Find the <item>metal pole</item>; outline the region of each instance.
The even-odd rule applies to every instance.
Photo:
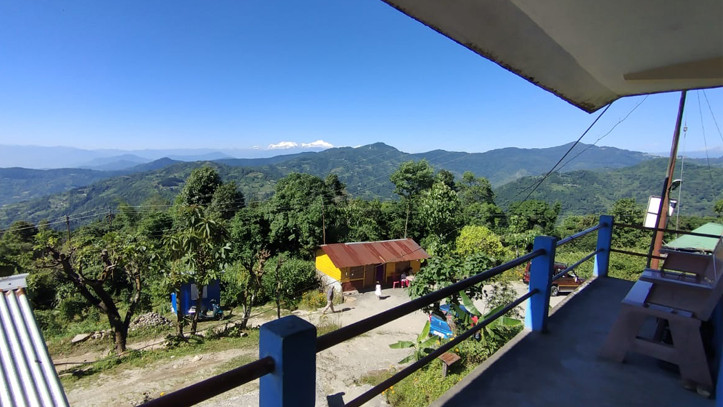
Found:
[[[669,191],[673,178],[682,122],[682,118],[684,109],[687,91],[683,90],[681,94],[673,139],[668,166],[666,186],[661,197],[661,206],[662,210],[658,213],[656,225],[658,229],[664,229],[667,222],[667,217],[669,197]],[[656,231],[652,254],[656,256],[660,256],[660,248],[662,247],[663,233]],[[655,258],[651,258],[651,268],[657,269],[659,265],[659,260]]]
[[[595,258],[593,275],[597,277],[606,277],[608,274],[610,250],[611,246],[613,223],[613,217],[608,215],[602,215],[599,220],[599,224],[597,244],[596,250],[599,251]]]
[[[542,332],[546,331],[551,289],[551,280],[554,266],[556,245],[557,240],[555,237],[543,236],[536,236],[534,242],[533,251],[540,250],[544,250],[544,254],[531,260],[530,272],[529,291],[537,290],[538,292],[528,300],[524,323],[526,328],[535,331]]]

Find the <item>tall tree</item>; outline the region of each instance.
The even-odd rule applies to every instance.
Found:
[[[500,237],[489,229],[483,226],[467,225],[461,231],[456,240],[456,252],[461,255],[466,256],[472,255],[476,253],[483,253],[488,257],[500,261],[505,260],[511,256],[510,250],[503,246]]]
[[[38,232],[38,228],[31,223],[23,221],[16,221],[3,233],[0,239],[0,276],[5,276],[29,271],[35,257],[34,245],[35,237]]]
[[[430,188],[434,182],[434,171],[430,164],[424,159],[419,161],[409,161],[402,163],[398,169],[390,176],[390,180],[395,186],[394,192],[405,199],[412,199],[416,197],[423,191]]]
[[[324,242],[325,225],[332,221],[325,216],[326,207],[332,203],[323,200],[326,193],[326,186],[323,180],[315,176],[307,174],[292,173],[278,181],[275,194],[268,205],[268,217],[270,225],[270,238],[273,245],[273,252],[287,251],[297,253],[306,258],[310,258],[312,250]]]
[[[437,182],[429,189],[424,191],[421,196],[419,208],[419,216],[424,225],[427,236],[434,235],[436,239],[442,242],[447,242],[454,241],[457,235],[457,229],[460,225],[460,204],[456,193],[446,184],[442,182]]]
[[[516,202],[511,204],[508,213],[511,228],[513,232],[535,231],[539,234],[553,234],[555,225],[560,209],[560,203],[550,205],[543,201],[535,200],[528,200],[523,202]]]
[[[198,288],[199,292],[213,281],[219,278],[222,266],[228,263],[228,256],[230,249],[227,239],[227,230],[224,224],[206,214],[197,206],[187,208],[190,213],[186,216],[189,225],[177,233],[175,240],[176,246],[170,248],[173,254],[173,258],[182,262],[191,270],[190,276]],[[196,303],[196,312],[193,316],[191,328],[191,334],[195,334],[199,317],[202,307],[202,297],[199,293]]]
[[[210,205],[213,199],[214,194],[218,187],[222,185],[221,177],[215,169],[209,166],[206,166],[194,169],[186,180],[183,188],[178,197],[179,202],[186,206],[196,205],[206,207]]]
[[[141,301],[141,295],[144,284],[144,275],[157,267],[157,257],[145,240],[136,236],[108,233],[100,240],[73,241],[73,247],[69,243],[62,247],[56,235],[43,233],[38,238],[47,255],[41,262],[40,266],[54,269],[59,279],[70,283],[91,305],[107,316],[109,324],[113,330],[114,334],[116,353],[125,352],[129,325]],[[125,293],[119,299],[114,296],[115,292]],[[120,300],[123,304],[125,315],[121,315]]]
[[[644,214],[644,208],[636,203],[634,198],[624,198],[615,202],[611,210],[615,223],[619,223],[635,225],[642,225]],[[619,247],[644,249],[648,247],[650,243],[650,235],[644,231],[635,229],[620,227],[614,227],[613,234],[614,244]]]
[[[422,192],[431,188],[434,183],[434,171],[430,164],[425,160],[419,161],[409,161],[402,163],[398,169],[390,175],[390,180],[395,186],[394,192],[401,197],[401,207],[405,213],[404,216],[404,237],[412,236],[418,239],[422,236],[423,223],[417,221],[416,216],[419,204],[419,198]]]

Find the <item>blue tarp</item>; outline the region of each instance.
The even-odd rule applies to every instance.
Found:
[[[191,307],[195,305],[195,300],[199,294],[203,295],[202,302],[202,311],[208,310],[212,309],[211,303],[214,299],[216,303],[220,305],[220,285],[219,280],[215,280],[201,290],[198,290],[195,283],[191,282],[182,285],[180,292],[181,308],[183,311],[183,315],[188,315]],[[172,309],[175,314],[176,312],[176,293],[171,293],[171,299]]]

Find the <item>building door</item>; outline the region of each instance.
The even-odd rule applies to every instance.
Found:
[[[376,266],[376,270],[375,275],[376,273],[376,278],[375,285],[377,280],[381,285],[383,285],[387,282],[385,282],[384,269],[384,264],[381,264]]]

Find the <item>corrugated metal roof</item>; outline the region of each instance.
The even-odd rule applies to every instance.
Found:
[[[30,307],[25,291],[27,273],[0,279],[0,340],[0,406],[68,406],[67,400]]]
[[[723,225],[716,223],[708,223],[692,231],[696,233],[706,234],[719,236],[719,238],[705,237],[701,236],[685,235],[679,237],[667,243],[663,248],[681,250],[691,250],[709,252],[713,252],[718,242],[723,235]]]
[[[320,247],[329,257],[336,267],[340,268],[414,260],[429,258],[429,256],[413,239],[399,239],[383,241],[328,244]]]

